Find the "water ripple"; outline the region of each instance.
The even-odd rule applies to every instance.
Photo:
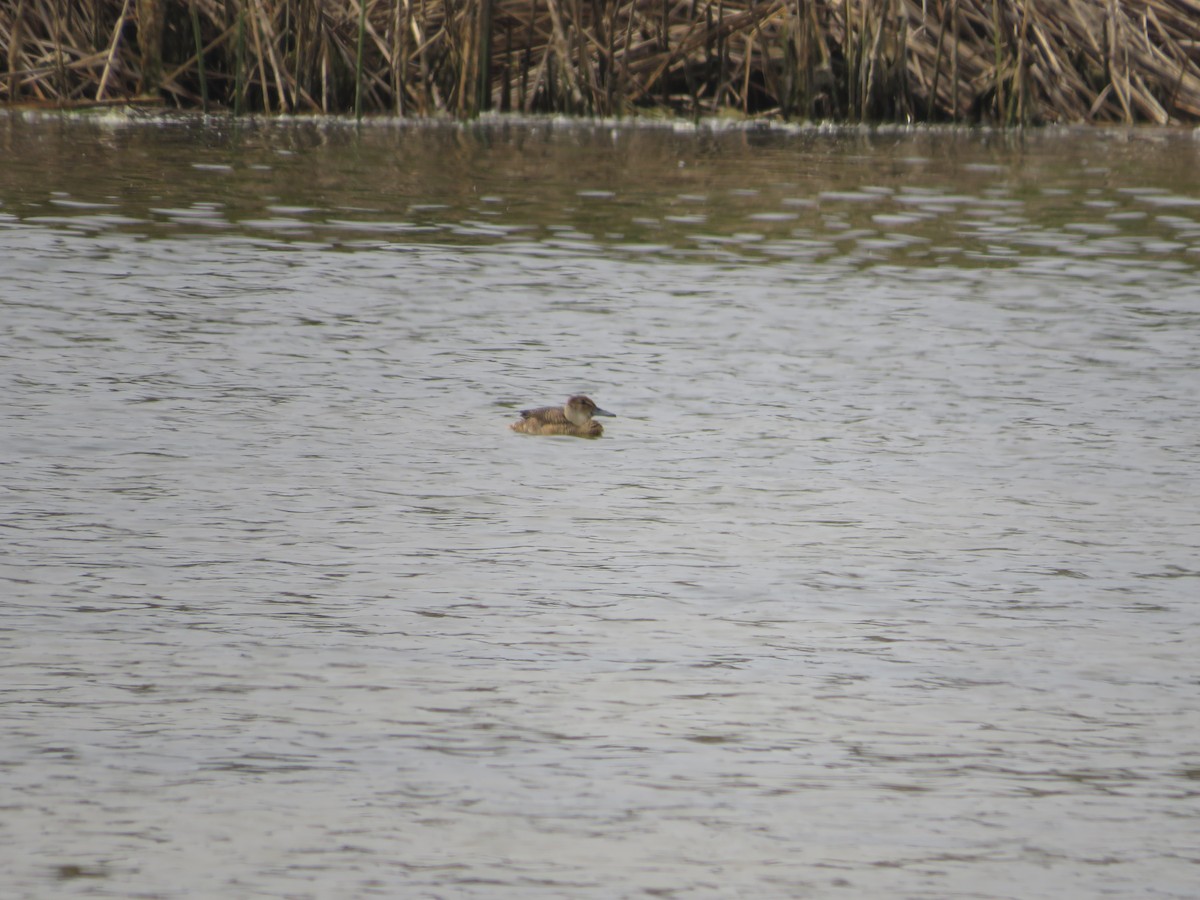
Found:
[[[218,139],[181,124],[116,132],[82,122],[54,131],[3,117],[2,234],[0,493],[6,503],[0,559],[8,801],[2,857],[13,889],[29,897],[79,887],[98,894],[293,895],[620,896],[660,892],[705,896],[1190,897],[1195,882],[1197,619],[1200,310],[1196,307],[1196,148],[1185,140],[1078,134],[747,134],[536,127],[503,137],[456,127],[352,130],[299,122]],[[506,429],[519,410],[578,390],[617,413],[600,441],[523,438]],[[119,183],[108,154],[137,176]]]

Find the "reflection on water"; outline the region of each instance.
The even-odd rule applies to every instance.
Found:
[[[2,860],[18,896],[911,896],[934,897],[1194,896],[1196,881],[1198,540],[1200,143],[1172,133],[726,132],[502,123],[478,126],[97,124],[0,118],[0,328],[4,721]],[[513,412],[581,390],[618,415],[598,442],[512,435]]]
[[[1194,189],[1200,143],[1183,134],[1156,132],[984,134],[964,131],[710,131],[532,125],[353,127],[311,124],[238,126],[223,122],[133,127],[119,119],[59,127],[11,118],[0,132],[7,163],[0,172],[6,216],[90,235],[113,231],[150,236],[236,233],[262,240],[311,241],[327,247],[387,243],[477,246],[490,243],[520,248],[739,260],[752,256],[823,262],[980,265],[1040,251],[1071,259],[1195,257],[1198,223]]]

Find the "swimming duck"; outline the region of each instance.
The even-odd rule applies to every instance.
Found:
[[[616,417],[613,413],[600,409],[589,397],[577,395],[569,398],[562,407],[545,407],[520,411],[522,419],[510,425],[513,430],[521,433],[539,435],[564,435],[591,438],[599,438],[603,433],[603,427],[599,422],[593,421],[593,416]]]

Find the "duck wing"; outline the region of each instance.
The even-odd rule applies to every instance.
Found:
[[[569,421],[566,417],[561,407],[541,407],[541,408],[522,410],[519,412],[523,419],[535,419],[541,422],[556,424],[567,424]]]

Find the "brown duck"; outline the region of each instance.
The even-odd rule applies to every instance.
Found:
[[[569,398],[562,407],[545,407],[520,411],[521,419],[510,426],[515,431],[526,434],[543,435],[564,435],[598,439],[604,432],[601,424],[593,420],[594,416],[616,417],[613,413],[600,409],[589,397],[577,395]]]

